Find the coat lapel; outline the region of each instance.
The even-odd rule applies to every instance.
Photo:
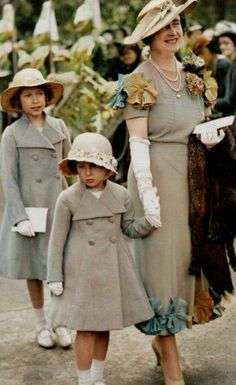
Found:
[[[104,190],[100,198],[100,202],[112,212],[113,214],[122,213],[126,212],[126,209],[124,205],[114,194],[113,183],[108,180],[107,181],[106,187]]]
[[[65,139],[65,135],[60,132],[55,126],[52,122],[51,118],[46,116],[44,126],[42,132],[38,131],[31,123],[25,115],[23,115],[20,120],[20,124],[19,131],[22,130],[22,136],[18,139],[17,147],[22,148],[46,148],[55,150],[54,144],[55,144]]]
[[[57,128],[58,126],[57,121],[51,117],[47,116],[46,117],[45,122],[42,133],[48,140],[53,145],[60,142],[65,139],[66,139],[66,136]]]
[[[123,204],[119,202],[112,192],[112,188],[109,181],[108,181],[106,186],[100,198],[98,199],[87,189],[83,188],[80,184],[80,192],[82,196],[79,203],[79,207],[76,211],[73,217],[73,220],[80,220],[96,218],[103,217],[109,217],[115,214],[122,213],[126,211],[126,210]]]

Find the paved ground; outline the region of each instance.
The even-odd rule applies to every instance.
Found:
[[[77,378],[72,349],[65,351],[58,347],[50,350],[45,350],[37,346],[34,340],[34,321],[24,281],[9,280],[0,278],[0,385],[77,385]],[[187,330],[177,336],[180,349],[182,366],[187,385],[236,385],[236,305],[232,305],[224,314],[222,318],[202,326],[195,326],[191,331]],[[106,368],[106,379],[107,385],[164,385],[161,374],[155,370],[155,359],[150,347],[151,338],[143,335],[134,326],[124,330],[112,333]],[[49,294],[47,291],[46,297],[47,307],[49,304]],[[0,212],[3,206],[3,202],[0,197]]]

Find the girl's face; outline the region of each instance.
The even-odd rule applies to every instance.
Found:
[[[104,183],[106,180],[111,174],[111,172],[103,167],[95,165],[95,164],[87,162],[78,162],[77,165],[77,171],[81,182],[83,183],[92,190],[97,191],[101,191],[104,187]]]
[[[30,87],[22,90],[20,94],[19,98],[23,112],[30,116],[31,117],[36,117],[42,114],[43,110],[46,106],[46,99],[44,91],[39,87]]]
[[[183,31],[180,20],[180,17],[178,16],[168,25],[163,28],[155,34],[151,43],[151,50],[155,50],[158,53],[174,53],[178,51],[182,42],[183,36]]]
[[[221,53],[227,57],[229,57],[236,52],[236,47],[235,47],[233,42],[230,38],[226,36],[223,36],[219,38],[219,46]]]

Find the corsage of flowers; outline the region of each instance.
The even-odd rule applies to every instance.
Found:
[[[183,58],[183,69],[186,73],[186,86],[188,91],[190,95],[195,96],[199,96],[203,98],[206,107],[213,107],[216,101],[217,95],[217,89],[218,87],[215,79],[211,76],[212,72],[204,68],[205,64],[204,60],[200,58],[193,53]]]
[[[151,85],[150,80],[146,79],[143,73],[139,72],[130,75],[126,75],[118,74],[118,81],[115,90],[112,95],[110,99],[109,105],[114,109],[121,109],[125,107],[127,102],[131,104],[138,109],[150,109],[152,105],[156,102],[158,93]]]

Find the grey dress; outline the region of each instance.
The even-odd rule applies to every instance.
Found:
[[[149,296],[160,301],[166,315],[170,310],[170,302],[174,299],[185,301],[188,316],[192,316],[193,312],[195,284],[195,278],[187,273],[191,259],[191,246],[189,222],[189,199],[188,176],[188,138],[196,125],[204,120],[204,106],[200,98],[190,96],[184,86],[182,90],[180,99],[176,98],[176,93],[166,84],[149,60],[139,66],[136,71],[143,72],[146,78],[150,79],[154,88],[158,90],[158,96],[157,101],[150,110],[138,110],[129,105],[125,109],[124,115],[126,119],[142,117],[148,117],[148,137],[151,143],[150,149],[151,169],[154,184],[157,188],[160,199],[162,227],[145,239],[135,240],[135,255],[143,283]],[[130,166],[128,177],[128,188],[133,199],[137,216],[142,215],[143,211],[141,202],[138,195],[137,185],[133,171]],[[169,332],[166,323],[162,328],[161,335]],[[182,82],[184,85],[184,75],[182,71]]]
[[[50,116],[46,116],[42,132],[38,131],[28,120],[27,116],[23,114],[18,120],[6,128],[2,136],[1,147],[1,171],[2,185],[5,198],[5,205],[0,232],[0,276],[18,279],[37,279],[42,280],[46,279],[47,253],[48,244],[55,203],[58,195],[66,186],[66,180],[58,171],[58,162],[66,156],[70,148],[69,132],[63,121]],[[48,207],[46,233],[36,233],[35,237],[30,238],[11,231],[11,228],[19,222],[29,218],[24,207]]]

